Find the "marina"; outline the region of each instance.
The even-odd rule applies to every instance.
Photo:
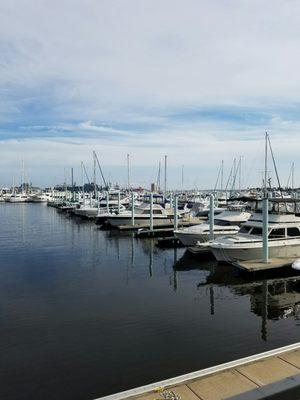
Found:
[[[300,400],[300,177],[299,173],[300,125],[300,55],[300,2],[279,0],[262,2],[258,0],[231,1],[187,0],[142,1],[80,0],[0,0],[0,400]]]
[[[6,378],[0,389],[1,399],[17,399],[21,384],[24,397],[39,395],[47,400],[48,395],[66,399],[94,399],[172,377],[207,368],[297,342],[300,296],[298,272],[290,267],[273,271],[262,271],[257,274],[244,274],[233,266],[218,263],[211,257],[190,257],[185,248],[158,248],[155,238],[136,239],[130,231],[102,230],[92,221],[82,219],[44,204],[18,204],[1,203],[0,208],[3,223],[1,227],[2,280],[0,286],[3,322],[0,329],[2,340],[0,349],[2,354],[1,375]]]

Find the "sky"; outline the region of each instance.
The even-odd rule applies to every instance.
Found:
[[[242,157],[242,186],[261,185],[264,151],[264,131],[269,132],[282,184],[287,184],[291,163],[295,161],[295,184],[300,186],[300,176],[297,172],[300,143],[300,1],[293,0],[125,0],[0,0],[0,185],[11,185],[12,179],[20,182],[22,159],[25,163],[26,177],[36,185],[54,185],[70,178],[70,168],[74,167],[75,179],[79,184],[81,180],[81,160],[92,175],[92,150],[96,151],[107,180],[125,185],[127,179],[126,158],[130,154],[132,185],[148,186],[157,179],[159,161],[168,155],[168,187],[182,187],[182,164],[184,168],[184,188],[211,188],[215,186],[220,164],[224,160],[224,176],[226,180],[234,159]],[[275,174],[270,172],[275,185]]]

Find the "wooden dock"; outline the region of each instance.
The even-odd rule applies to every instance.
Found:
[[[233,398],[235,399],[256,400],[265,398],[272,395],[295,389],[300,387],[300,342],[295,344],[220,365],[145,386],[101,398],[101,400],[123,400],[127,399],[142,400],[217,400]]]

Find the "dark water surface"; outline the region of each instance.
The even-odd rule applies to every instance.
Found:
[[[199,261],[184,255],[184,249],[159,250],[152,240],[138,240],[126,235],[101,231],[92,223],[78,220],[59,213],[55,209],[39,204],[0,204],[0,399],[64,399],[92,399],[109,394],[299,341],[300,318],[300,280],[289,271],[284,275],[257,275],[253,278],[246,278],[227,266],[217,266],[213,260]]]

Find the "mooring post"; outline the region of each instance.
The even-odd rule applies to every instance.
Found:
[[[210,240],[213,240],[214,238],[214,195],[212,194],[210,194],[210,206],[209,217],[210,235]]]
[[[134,192],[131,192],[131,223],[133,227],[135,222],[134,219]]]
[[[120,214],[120,192],[118,192],[118,214]]]
[[[150,230],[152,233],[153,229],[153,193],[151,193],[150,196]]]
[[[177,195],[175,195],[174,200],[174,230],[175,232],[178,228],[178,217],[177,213],[178,205],[178,199]]]
[[[173,200],[173,195],[171,192],[169,198],[170,204],[170,208],[173,208],[174,207]]]
[[[263,201],[263,261],[264,263],[268,263],[269,261],[269,257],[268,238],[268,198],[264,198]]]
[[[107,191],[106,196],[106,201],[107,205],[106,203],[107,212],[108,214],[110,210],[109,205],[109,191]]]

